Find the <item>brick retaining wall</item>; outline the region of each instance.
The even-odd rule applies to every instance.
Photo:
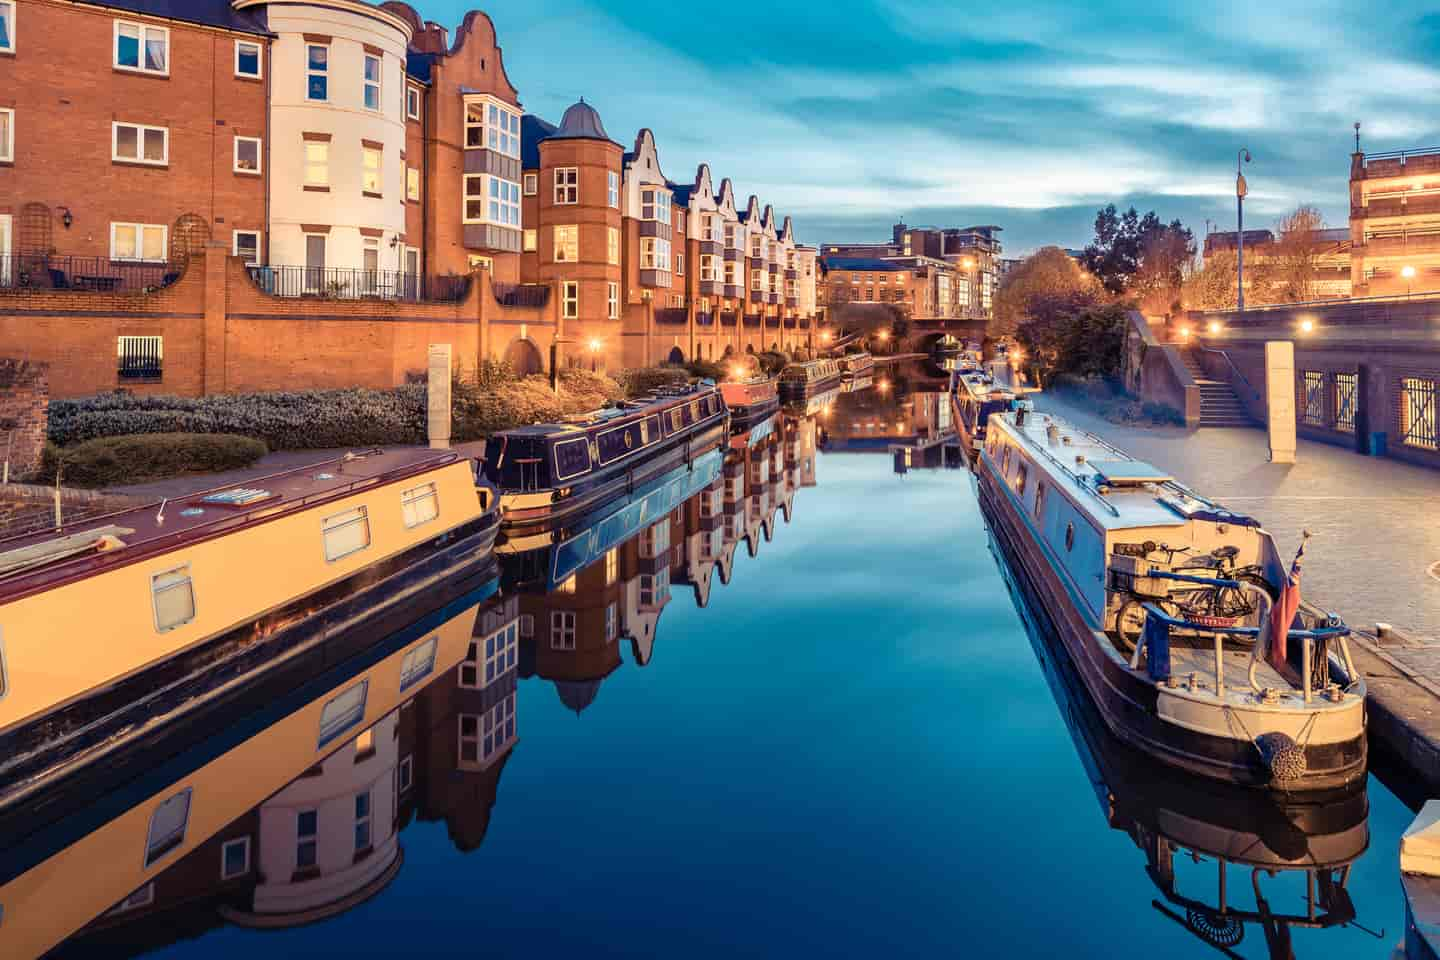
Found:
[[[39,467],[47,433],[49,391],[45,366],[15,359],[0,359],[0,461],[8,457],[10,479],[18,479]]]

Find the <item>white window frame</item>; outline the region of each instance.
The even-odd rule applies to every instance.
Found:
[[[334,741],[363,721],[368,699],[368,686],[369,682],[368,678],[348,686],[325,702],[319,722],[318,748]],[[330,717],[328,727],[326,714],[338,703],[345,703],[344,711]],[[356,694],[358,690],[358,713],[355,706],[344,701],[347,697],[353,700]]]
[[[534,228],[527,228],[522,230],[522,252],[536,252],[538,249],[538,231]]]
[[[685,268],[684,253],[675,253],[675,267],[674,272],[676,276],[683,276],[685,272]]]
[[[168,127],[148,125],[124,121],[112,121],[112,160],[128,164],[156,166],[167,166],[169,159],[169,132]],[[118,152],[118,132],[121,127],[133,128],[137,131],[136,142],[137,155],[133,158],[120,156]],[[159,130],[164,136],[163,158],[159,161],[144,158],[145,133]]]
[[[220,880],[227,881],[246,875],[250,872],[251,860],[250,836],[243,836],[223,842],[221,847],[220,864]],[[244,867],[238,871],[232,872],[227,870],[227,851],[234,846],[241,846],[244,851]]]
[[[640,269],[644,270],[669,271],[671,266],[670,259],[670,242],[664,238],[654,237],[641,237],[641,248]]]
[[[464,113],[462,119],[464,134],[464,149],[489,149],[503,156],[519,160],[521,153],[521,129],[520,114],[514,106],[490,96],[467,96],[464,101]],[[470,120],[469,108],[474,105],[480,106],[480,119]],[[477,142],[471,143],[471,130],[478,130]]]
[[[261,233],[257,230],[234,229],[232,233],[232,256],[241,256],[239,241],[241,235],[255,236],[255,260],[246,262],[247,267],[258,265],[262,262],[261,251]]]
[[[614,641],[618,634],[618,614],[617,603],[613,601],[605,607],[605,637],[607,642]]]
[[[236,39],[234,47],[234,76],[238,78],[251,79],[263,79],[264,46],[257,41]],[[257,64],[255,73],[251,74],[242,71],[240,65],[241,47],[255,47]]]
[[[438,635],[432,635],[408,651],[402,659],[399,683],[400,692],[404,692],[433,673],[438,649]]]
[[[114,261],[127,262],[164,262],[168,254],[168,225],[162,224],[148,224],[124,222],[112,222],[110,234],[110,259]],[[136,255],[132,257],[119,257],[116,252],[116,229],[126,227],[136,228]],[[159,229],[161,233],[161,245],[163,252],[160,260],[149,261],[144,258],[144,232],[148,229]]]
[[[523,192],[525,196],[534,196],[538,194],[538,174],[532,173],[525,173],[523,176]]]
[[[188,820],[192,807],[193,793],[192,788],[187,787],[162,800],[152,811],[147,832],[143,864],[146,869],[183,845],[188,828]],[[178,831],[169,831],[160,838],[161,842],[157,844],[155,835],[156,819],[170,804],[183,804],[184,813],[179,825]]]
[[[361,155],[362,161],[362,174],[361,181],[362,193],[383,195],[384,171],[384,149],[362,145]],[[376,162],[372,170],[370,163],[372,156]],[[373,183],[369,178],[373,171]]]
[[[361,104],[364,109],[374,112],[383,111],[383,57],[365,51],[362,61],[362,97]],[[371,80],[368,76],[368,68],[372,59],[376,64],[376,80]],[[371,88],[375,90],[375,104],[372,108],[367,102],[368,95]]]
[[[330,102],[329,91],[329,85],[330,45],[323,43],[305,43],[304,61],[305,73],[305,102],[326,103]],[[325,49],[325,65],[323,69],[316,69],[311,66],[310,57],[311,50],[315,48]],[[325,97],[312,97],[311,92],[311,79],[316,76],[322,76],[325,80]]]
[[[490,174],[463,174],[462,179],[462,222],[468,224],[488,224],[515,229],[522,228],[523,211],[520,185],[510,180]],[[471,216],[469,206],[472,201],[480,204],[481,212],[478,217]],[[472,195],[469,191],[470,182],[479,180],[480,192]]]
[[[641,189],[641,219],[668,225],[672,224],[672,198],[670,192],[664,188],[653,186],[646,186]]]
[[[374,842],[373,822],[374,816],[374,799],[372,791],[368,789],[354,793],[355,806],[354,815],[354,844],[353,848],[356,853],[373,848]],[[365,842],[361,844],[359,833],[363,826],[365,832],[364,837]],[[360,799],[364,798],[364,815],[360,811]]]
[[[116,19],[113,23],[112,46],[112,67],[117,70],[154,76],[169,77],[170,71],[172,48],[169,28],[135,21]],[[125,27],[133,28],[138,31],[139,54],[137,66],[122,65],[119,61],[119,42],[121,31]],[[164,36],[165,52],[165,67],[163,71],[145,67],[147,36],[152,31]]]
[[[607,262],[611,265],[619,265],[621,261],[621,236],[619,228],[613,227],[607,227]]]
[[[620,209],[620,173],[613,171],[607,171],[607,198],[608,206],[616,209]]]
[[[607,282],[607,318],[613,320],[619,319],[619,286],[618,282],[612,281]]]
[[[329,167],[330,145],[329,141],[311,140],[305,140],[302,147],[302,185],[307,186],[328,188],[330,184]],[[324,153],[323,163],[316,164],[311,158],[310,153],[312,146],[323,149]],[[323,180],[314,180],[310,179],[312,169],[318,167],[323,173]]]
[[[579,241],[579,235],[578,224],[562,224],[552,227],[552,260],[557,263],[569,263],[578,261]],[[574,254],[570,257],[561,256],[562,250],[568,250]],[[563,243],[561,239],[563,230],[566,234],[567,238]]]
[[[295,862],[297,871],[304,870],[318,870],[319,864],[319,854],[318,841],[319,835],[318,808],[311,807],[301,809],[296,811],[296,853]],[[313,831],[308,833],[300,833],[301,820],[305,814],[311,814],[315,822]],[[308,864],[301,864],[300,849],[307,845],[311,848],[310,858],[312,862]]]
[[[571,205],[578,204],[578,167],[558,167],[553,170],[554,205]]]
[[[357,505],[322,519],[322,541],[326,562],[332,563],[368,549],[372,542],[367,508],[363,505]],[[356,524],[363,524],[364,542],[356,546],[351,547],[333,553],[327,534],[333,531],[345,529]]]
[[[15,112],[13,108],[0,108],[0,114],[6,115],[5,136],[0,137],[0,162],[6,162],[13,163],[15,158],[14,154],[15,130]]]
[[[579,286],[578,281],[562,281],[562,319],[578,319]]]
[[[9,12],[8,24],[9,28],[9,45],[0,46],[0,50],[9,53],[15,52],[16,48],[18,5],[14,0],[0,0],[0,7],[8,8]]]
[[[406,113],[407,119],[417,120],[421,120],[420,110],[421,108],[422,96],[420,88],[412,84],[407,84],[406,89]]]
[[[422,199],[421,194],[421,172],[419,168],[406,165],[406,200],[410,202],[418,202]]]
[[[551,615],[551,626],[550,643],[551,649],[565,651],[576,651],[578,631],[578,618],[576,612],[571,610],[552,610]]]
[[[190,564],[186,563],[160,571],[151,575],[152,612],[153,622],[157,632],[166,633],[196,620],[197,610],[193,579]],[[173,622],[162,624],[158,599],[161,593],[183,588],[189,591],[189,615]],[[171,578],[165,584],[159,582],[164,578]],[[123,340],[128,339],[141,339],[121,337],[123,353]]]
[[[436,483],[431,481],[403,490],[401,494],[402,519],[406,528],[411,529],[437,519],[439,515],[438,489]],[[424,514],[419,505],[428,503],[431,510]]]
[[[233,139],[233,172],[238,174],[258,176],[262,174],[263,162],[263,139],[258,137],[235,135]],[[240,163],[239,148],[242,142],[254,143],[256,150],[256,165],[254,169],[241,168]]]
[[[400,761],[397,767],[397,792],[402,794],[413,788],[413,755],[407,754]]]

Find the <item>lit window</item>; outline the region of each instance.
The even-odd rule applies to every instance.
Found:
[[[307,55],[306,74],[307,78],[306,99],[313,101],[328,101],[328,45],[307,45]]]
[[[114,24],[114,66],[119,69],[158,75],[169,75],[169,28],[147,25],[117,20]]]
[[[332,562],[364,549],[370,545],[370,534],[366,507],[359,506],[323,519],[322,528],[326,560]]]
[[[503,104],[477,99],[466,101],[465,127],[467,148],[487,148],[508,157],[518,159],[520,155],[520,116],[514,110]]]
[[[130,123],[112,122],[112,160],[154,165],[164,165],[168,163],[168,128],[148,126]]]
[[[241,837],[225,842],[221,847],[221,880],[230,880],[248,873],[250,868],[250,837]]]
[[[619,562],[618,561],[618,548],[611,548],[605,555],[605,581],[607,586],[615,584],[618,579]]]
[[[478,174],[467,174],[464,178],[464,223],[486,223],[517,228],[521,226],[520,186],[514,182],[490,175]]]
[[[368,691],[368,680],[362,680],[339,694],[326,703],[322,710],[318,742],[321,748],[358,724],[363,719]]]
[[[432,481],[402,492],[402,514],[406,528],[413,528],[434,519],[438,516],[438,498],[436,484]]]
[[[670,241],[659,238],[646,237],[641,239],[641,269],[668,271],[670,264]]]
[[[420,120],[421,92],[419,88],[414,86],[408,86],[406,93],[406,112],[409,119]]]
[[[168,226],[162,225],[120,223],[111,223],[111,260],[136,260],[161,262],[167,259]]]
[[[315,868],[318,862],[318,811],[314,809],[300,811],[297,813],[296,828],[296,868],[301,870]]]
[[[675,274],[679,276],[683,276],[685,271],[684,268],[684,253],[677,253],[675,256]]]
[[[148,829],[145,862],[146,868],[183,843],[188,822],[191,798],[191,788],[186,788],[162,802],[151,815]]]
[[[362,192],[377,194],[381,194],[381,175],[383,158],[381,149],[376,147],[362,146]]]
[[[534,229],[524,229],[522,237],[522,252],[533,252],[537,250],[537,231]]]
[[[0,49],[12,53],[15,49],[15,6],[12,0],[0,0]]]
[[[524,193],[527,196],[535,196],[538,192],[538,174],[528,173],[523,175]]]
[[[0,110],[0,161],[13,162],[14,158],[14,109],[4,108]]]
[[[306,141],[304,147],[305,164],[304,181],[305,185],[312,186],[328,187],[328,165],[329,143],[322,141]]]
[[[642,210],[641,219],[659,222],[663,224],[671,224],[671,195],[667,190],[650,187],[641,190],[641,204]]]
[[[253,266],[259,264],[260,236],[259,231],[235,230],[232,234],[232,254],[243,259],[247,266]]]
[[[1440,449],[1440,429],[1436,429],[1440,421],[1440,381],[1414,377],[1404,377],[1401,382],[1400,404],[1401,443],[1423,449],[1432,450]]]
[[[195,606],[193,586],[188,564],[152,576],[152,596],[155,626],[158,631],[164,632],[190,622],[195,618]]]
[[[484,146],[484,104],[477,101],[468,101],[465,106],[465,132],[467,148],[479,148]]]
[[[618,209],[620,205],[620,176],[618,172],[611,171],[607,173],[607,202],[610,207]]]
[[[575,262],[578,258],[578,225],[558,225],[553,228],[554,247],[553,258],[554,262]]]
[[[620,265],[621,252],[620,229],[613,227],[607,227],[607,262],[612,265]]]
[[[245,137],[237,135],[234,139],[234,171],[238,173],[257,174],[261,173],[261,138]]]
[[[607,285],[607,317],[612,320],[619,319],[619,283],[611,281]]]
[[[578,168],[568,167],[566,168],[557,168],[553,171],[554,177],[554,203],[564,205],[574,204],[578,203]]]
[[[257,43],[248,41],[236,40],[235,45],[235,54],[234,73],[236,77],[258,79],[262,76],[261,46]]]
[[[566,319],[578,319],[578,281],[565,281],[562,285],[562,317]]]
[[[367,109],[377,111],[381,108],[381,58],[367,53],[364,58],[363,74],[364,90],[364,105]]]
[[[407,167],[407,175],[406,190],[407,200],[412,201],[419,201],[421,198],[421,186],[420,169],[413,167]]]

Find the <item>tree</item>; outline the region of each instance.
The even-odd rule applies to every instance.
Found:
[[[1272,260],[1271,282],[1273,286],[1271,300],[1258,302],[1294,302],[1307,301],[1315,298],[1315,283],[1318,272],[1321,247],[1319,234],[1324,228],[1323,218],[1316,207],[1302,204],[1278,222]]]
[[[994,296],[992,321],[988,332],[992,336],[1015,335],[1022,324],[1036,315],[1080,309],[1096,301],[1100,294],[1099,284],[1059,247],[1050,246],[1042,248],[1013,268],[1004,276]]]
[[[1124,348],[1127,308],[1120,304],[1090,304],[1081,310],[1048,312],[1034,317],[1020,327],[1019,338],[1043,381],[1048,383],[1058,374],[1113,379],[1119,376]]]
[[[1169,309],[1179,297],[1183,266],[1196,253],[1193,234],[1177,219],[1165,225],[1153,210],[1141,217],[1133,207],[1121,214],[1112,203],[1096,212],[1094,240],[1082,252],[1081,265],[1097,278],[1106,291],[1117,297],[1129,295],[1137,299],[1159,299],[1162,309]]]
[[[1192,260],[1186,267],[1182,287],[1182,304],[1185,309],[1203,311],[1230,310],[1236,307],[1237,259],[1234,250],[1216,250],[1205,257],[1203,261]]]

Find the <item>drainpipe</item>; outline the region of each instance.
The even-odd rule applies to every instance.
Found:
[[[263,212],[262,241],[264,245],[263,254],[259,259],[262,264],[269,265],[271,257],[271,172],[272,168],[271,125],[273,62],[273,39],[267,39],[265,45],[265,73],[264,77],[265,93],[264,132],[264,168],[262,172]]]

